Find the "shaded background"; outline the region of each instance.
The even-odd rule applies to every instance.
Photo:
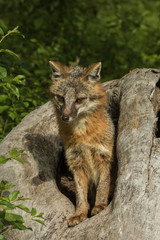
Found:
[[[23,84],[15,83],[19,93],[19,97],[12,93],[12,98],[3,97],[8,93],[1,89],[0,94],[4,96],[0,98],[0,103],[3,108],[0,108],[0,133],[1,139],[27,114],[36,107],[41,105],[48,101],[47,94],[47,89],[50,83],[50,71],[48,63],[49,60],[56,60],[66,64],[74,64],[87,65],[93,62],[102,61],[102,82],[116,78],[120,78],[130,70],[137,68],[147,67],[159,68],[160,62],[160,0],[154,0],[150,1],[144,0],[96,0],[73,0],[44,0],[16,0],[8,1],[0,0],[0,26],[5,33],[9,30],[19,25],[19,30],[25,37],[24,39],[16,35],[9,37],[2,43],[0,47],[10,49],[20,55],[20,60],[5,53],[0,53],[0,66],[6,68],[8,76],[14,76],[19,74],[24,75]]]

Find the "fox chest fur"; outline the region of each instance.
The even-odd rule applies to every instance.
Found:
[[[66,156],[67,162],[69,167],[72,172],[76,171],[77,168],[82,168],[86,174],[90,179],[96,183],[100,173],[100,169],[103,165],[103,160],[111,159],[113,147],[113,138],[108,131],[107,126],[112,124],[110,119],[104,109],[99,109],[96,113],[91,116],[80,119],[76,122],[70,126],[65,123],[59,119],[59,129],[60,135],[64,145]],[[60,116],[57,117],[60,118]]]

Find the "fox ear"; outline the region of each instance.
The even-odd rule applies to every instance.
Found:
[[[63,69],[62,71],[63,66],[58,62],[53,61],[49,61],[50,67],[51,67],[52,75],[52,79],[57,80],[58,80],[63,77]]]
[[[90,82],[96,83],[100,78],[101,64],[101,62],[97,62],[99,63],[95,63],[90,66],[89,66],[88,70],[87,77]]]

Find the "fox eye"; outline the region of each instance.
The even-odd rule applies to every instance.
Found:
[[[58,102],[62,104],[63,102],[64,104],[64,97],[60,96],[61,95],[56,95],[56,100],[57,98]]]
[[[78,104],[84,103],[82,102],[87,98],[77,98],[76,101],[77,105]]]

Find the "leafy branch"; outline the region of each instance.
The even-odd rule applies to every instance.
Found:
[[[1,181],[0,184],[0,240],[5,240],[4,234],[5,234],[13,229],[24,230],[32,230],[32,227],[28,227],[24,224],[29,220],[31,220],[39,223],[45,226],[44,221],[43,213],[41,213],[37,214],[37,210],[34,208],[30,209],[26,206],[23,204],[19,204],[19,200],[20,201],[32,200],[28,198],[24,198],[23,196],[19,196],[20,192],[17,190],[13,190],[13,191],[9,193],[8,189],[9,190],[15,186],[11,183],[3,181]],[[10,152],[10,156],[8,157],[0,156],[0,163],[3,164],[12,159],[14,159],[24,164],[23,159],[17,156],[23,154],[23,150],[17,151],[16,149],[12,149]],[[20,209],[30,215],[25,220],[21,215],[10,212],[10,211],[16,209]]]
[[[8,157],[7,157],[0,155],[0,164],[4,164],[8,161],[12,159],[14,159],[22,163],[23,165],[24,163],[23,159],[18,156],[21,155],[22,155],[24,151],[22,150],[17,151],[16,149],[12,149],[10,152]]]
[[[24,35],[19,32],[21,31],[18,31],[19,26],[18,28],[18,26],[16,27],[12,30],[9,30],[4,36],[4,33],[1,27],[0,30],[0,34],[2,34],[3,35],[1,39],[0,40],[0,45],[4,40],[5,38],[12,34],[17,34],[23,37],[24,39]],[[19,58],[19,56],[15,53],[12,51],[8,49],[0,49],[0,53],[4,53],[4,52],[16,57]]]
[[[20,113],[19,115],[18,110],[22,111],[26,105],[26,103],[28,107],[28,103],[24,102],[22,103],[20,100],[20,90],[19,86],[24,86],[25,84],[25,77],[22,75],[18,75],[14,77],[10,75],[8,75],[7,70],[4,66],[0,66],[0,86],[1,90],[0,99],[1,104],[0,105],[0,111],[1,117],[3,124],[4,127],[0,126],[0,131],[1,133],[0,138],[4,139],[3,138],[8,130],[8,128],[10,128],[16,124],[14,123],[18,124],[21,118]],[[2,28],[0,28],[0,35],[3,35],[1,39],[0,40],[0,44],[9,36],[13,34],[17,34],[23,37],[25,37],[18,30],[18,26],[13,29],[14,30],[10,30],[5,34],[5,36]],[[8,49],[0,49],[0,53],[4,53],[4,52],[16,57],[19,58],[17,54],[12,51]]]

